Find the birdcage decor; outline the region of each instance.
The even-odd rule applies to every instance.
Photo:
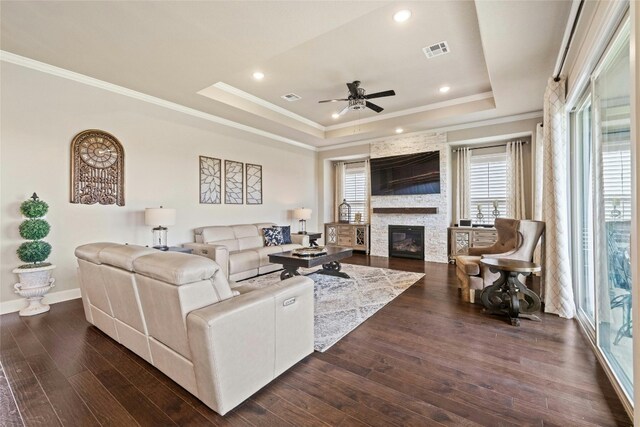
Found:
[[[343,202],[339,205],[338,210],[338,219],[340,223],[348,223],[350,222],[351,214],[351,207],[346,201],[346,199],[343,199]]]

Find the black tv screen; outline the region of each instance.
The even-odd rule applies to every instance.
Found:
[[[401,195],[434,194],[440,194],[440,166],[439,151],[412,154],[370,159],[371,175],[371,195]]]

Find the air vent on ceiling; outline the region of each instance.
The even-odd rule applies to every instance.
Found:
[[[293,93],[287,93],[289,94],[282,95],[281,98],[291,102],[296,101],[301,99],[301,97]]]
[[[449,53],[450,51],[447,41],[444,41],[425,47],[422,49],[427,58],[431,58]]]

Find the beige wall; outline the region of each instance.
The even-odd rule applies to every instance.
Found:
[[[370,153],[370,145],[367,143],[347,147],[318,152],[317,165],[318,195],[317,203],[318,207],[318,226],[323,228],[317,230],[324,232],[323,224],[334,221],[334,177],[332,165],[332,161],[343,160],[351,160],[368,158]]]
[[[19,297],[11,291],[17,277],[10,271],[20,263],[14,251],[21,242],[17,229],[22,219],[18,209],[21,202],[35,192],[51,206],[47,219],[53,227],[47,240],[54,246],[50,261],[56,264],[56,292],[77,288],[73,251],[77,245],[94,241],[115,241],[148,245],[151,239],[151,228],[144,225],[143,208],[162,205],[177,208],[177,224],[169,228],[169,243],[173,245],[191,241],[194,226],[272,221],[282,224],[294,223],[292,228],[297,231],[297,221],[290,219],[290,210],[303,205],[315,211],[307,227],[316,229],[316,153],[249,134],[117,94],[15,65],[2,62],[1,67],[1,133],[0,262],[0,301],[5,302]],[[125,149],[125,206],[76,205],[69,202],[70,141],[76,133],[87,128],[102,129],[118,137]],[[198,155],[259,164],[263,166],[264,205],[199,205]]]
[[[535,139],[536,129],[536,124],[542,122],[542,117],[536,117],[531,119],[517,120],[504,123],[492,124],[482,126],[470,125],[465,128],[463,124],[456,130],[447,132],[447,140],[450,145],[462,145],[477,146],[488,145],[492,143],[520,138],[532,142],[525,146],[525,186],[529,194],[527,198],[525,207],[529,216],[533,215],[534,185],[533,172],[535,168],[535,159],[531,155],[535,150],[536,143]],[[318,159],[318,173],[317,177],[319,184],[318,206],[320,214],[319,219],[320,223],[333,221],[333,172],[331,168],[331,161],[364,158],[370,156],[370,145],[372,141],[319,152]],[[455,156],[451,156],[452,160],[449,165],[451,189],[455,191]],[[452,192],[449,198],[451,216],[450,221],[455,217],[455,192]],[[407,134],[396,138],[411,138],[413,134]]]
[[[535,169],[535,156],[531,155],[535,152],[536,142],[536,124],[542,122],[542,117],[512,122],[453,131],[448,133],[448,142],[456,148],[466,146],[476,148],[499,144],[518,139],[528,141],[523,150],[524,166],[525,206],[526,218],[533,218],[535,187],[534,173]],[[457,194],[456,190],[457,186],[456,174],[457,162],[454,154],[451,163],[452,184],[451,199],[455,201]],[[481,154],[489,154],[504,151],[506,148],[479,149]],[[457,215],[455,203],[452,203],[452,222],[454,222]]]

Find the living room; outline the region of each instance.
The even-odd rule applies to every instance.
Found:
[[[9,425],[53,424],[432,425],[621,425],[640,424],[633,402],[638,403],[639,342],[630,329],[640,305],[633,282],[639,277],[637,172],[638,5],[633,1],[486,1],[450,2],[61,2],[1,1],[0,6],[1,127],[0,416]],[[307,296],[283,297],[282,310],[315,303],[316,316],[284,323],[314,326],[315,342],[292,338],[284,365],[271,378],[248,381],[231,376],[228,384],[189,385],[203,377],[194,349],[163,359],[154,352],[151,316],[143,333],[145,351],[86,312],[92,272],[113,247],[76,248],[103,241],[121,245],[116,258],[139,247],[141,258],[182,261],[177,249],[194,250],[188,258],[202,279],[241,294],[225,297],[231,301],[286,288],[305,290]],[[534,321],[487,314],[480,295],[492,283],[482,274],[460,279],[458,256],[471,255],[475,232],[492,236],[477,247],[504,242],[494,219],[512,219],[514,225],[543,220],[547,227],[538,252],[524,257],[544,271],[525,281],[543,304]],[[36,315],[19,315],[28,304],[14,269],[25,262],[17,252],[24,243],[22,204],[38,205],[40,199],[49,205],[43,216],[50,227],[41,239],[51,245],[52,286],[41,301],[51,309]],[[427,153],[433,166],[408,178],[430,175],[426,191],[385,193],[390,176],[380,181],[382,160]],[[392,226],[416,227],[422,233],[419,256],[391,255]],[[276,255],[311,243],[319,232],[319,252],[347,246],[339,257],[293,262]],[[237,256],[248,238],[269,246],[263,233],[276,225],[292,242],[261,251],[253,261]],[[144,319],[162,306],[141,278],[135,298]],[[341,273],[360,286],[385,281],[391,285],[374,295],[339,286]],[[371,296],[357,320],[337,311],[348,298],[362,299]],[[599,122],[597,99],[617,100]],[[615,260],[603,228],[616,234]],[[604,127],[612,140],[589,139]],[[219,255],[216,247],[228,239],[234,247]],[[258,339],[242,354],[262,352]],[[206,399],[227,393],[224,406]],[[187,364],[195,370],[194,379],[183,379]],[[159,239],[174,251],[155,251]],[[604,151],[604,168],[591,160]],[[235,346],[231,331],[219,337]]]

